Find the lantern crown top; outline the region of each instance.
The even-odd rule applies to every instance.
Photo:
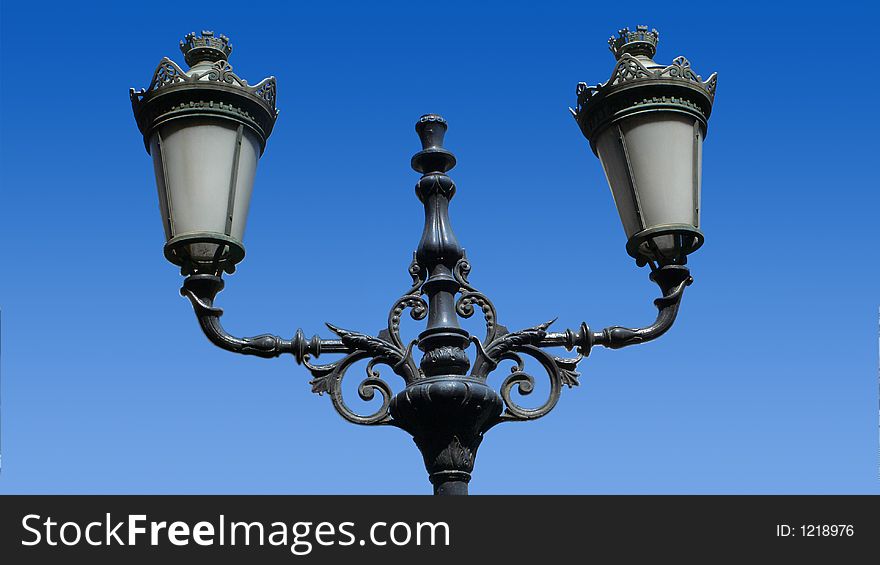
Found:
[[[276,80],[272,76],[252,85],[237,75],[227,60],[233,49],[228,37],[204,30],[200,36],[190,32],[179,45],[190,67],[187,71],[168,57],[163,57],[156,68],[148,87],[141,89],[129,89],[133,112],[144,139],[145,146],[150,152],[150,140],[157,128],[171,120],[208,117],[229,120],[237,125],[243,124],[257,134],[263,148],[274,126],[278,113],[276,106]]]
[[[609,45],[617,60],[611,76],[606,82],[591,86],[583,82],[577,85],[577,107],[571,111],[595,152],[595,144],[598,134],[614,122],[632,114],[658,111],[683,113],[697,118],[702,125],[704,134],[714,101],[718,74],[713,74],[705,81],[696,73],[687,59],[681,56],[675,58],[669,66],[660,65],[652,60],[659,36],[656,30],[648,31],[647,26],[638,26],[634,32],[626,28],[619,31],[619,37],[609,39]]]
[[[192,66],[199,62],[205,61],[214,62],[223,60],[227,60],[232,51],[232,46],[228,38],[224,35],[215,36],[213,31],[209,31],[203,30],[199,36],[194,32],[187,34],[184,39],[180,41],[180,49],[187,63]]]
[[[618,61],[624,53],[628,53],[632,55],[643,55],[649,58],[654,56],[659,38],[659,34],[657,30],[653,29],[649,31],[647,26],[639,25],[635,31],[630,31],[628,27],[618,31],[618,37],[611,37],[608,41],[610,49]]]

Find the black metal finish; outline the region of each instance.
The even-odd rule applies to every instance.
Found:
[[[220,276],[199,274],[187,277],[181,291],[192,303],[203,331],[214,344],[229,351],[269,358],[289,352],[312,373],[312,392],[328,393],[336,410],[348,421],[364,425],[393,425],[410,433],[421,452],[436,495],[467,494],[476,454],[485,433],[500,422],[533,420],[549,413],[558,401],[563,386],[578,385],[577,365],[596,345],[614,349],[649,341],[665,333],[675,320],[685,287],[692,282],[688,269],[681,264],[655,267],[650,278],[659,285],[663,296],[654,302],[659,311],[656,321],[645,328],[631,329],[614,326],[595,333],[586,325],[556,333],[547,331],[553,321],[512,332],[498,323],[494,304],[467,281],[471,267],[452,229],[448,209],[456,188],[447,172],[455,166],[455,156],[442,146],[447,122],[435,113],[422,116],[416,126],[423,148],[412,158],[412,167],[421,174],[415,192],[425,208],[425,227],[409,270],[413,286],[392,304],[386,327],[375,337],[327,324],[338,339],[305,338],[299,329],[291,340],[269,335],[246,338],[231,337],[218,322],[223,311],[213,305],[216,294],[224,287]],[[357,390],[362,401],[373,400],[378,391],[382,401],[379,409],[364,415],[350,408],[342,396],[342,382],[350,365],[368,359],[366,376]],[[546,371],[550,384],[549,396],[538,408],[524,408],[511,397],[514,389],[522,396],[532,393],[535,378],[525,371],[524,355],[535,359]],[[415,321],[427,318],[425,330],[408,343],[400,338],[400,318],[406,310]],[[457,318],[471,318],[478,306],[486,322],[486,335],[481,339],[461,328]],[[513,361],[513,368],[496,393],[485,380],[504,361]],[[385,365],[403,380],[404,387],[396,395],[375,367]],[[312,360],[325,353],[342,353],[344,357],[328,364],[314,364]],[[544,349],[561,347],[577,353],[575,357],[556,357]],[[475,347],[473,368],[466,352],[472,343]],[[424,353],[417,364],[412,354],[415,346]]]

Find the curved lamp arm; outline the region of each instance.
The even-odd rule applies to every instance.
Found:
[[[220,276],[197,274],[186,278],[179,293],[190,300],[202,330],[211,342],[221,348],[232,352],[266,358],[272,358],[288,352],[295,356],[298,363],[302,363],[306,356],[317,357],[322,353],[351,353],[351,349],[343,344],[341,340],[325,340],[314,335],[309,341],[299,329],[292,340],[286,340],[278,336],[266,334],[250,337],[236,337],[225,331],[220,322],[223,310],[214,306],[214,297],[224,288],[224,282]]]
[[[599,332],[592,332],[585,323],[577,330],[568,330],[558,333],[548,333],[540,343],[541,347],[563,346],[569,349],[577,348],[578,352],[586,356],[594,345],[615,349],[642,343],[656,339],[668,331],[676,319],[685,287],[690,285],[693,281],[688,268],[682,265],[666,265],[652,272],[650,278],[660,286],[663,296],[653,301],[658,310],[657,319],[649,326],[635,329],[618,326],[608,327]]]
[[[654,304],[658,309],[658,314],[654,323],[644,328],[633,329],[616,326],[609,327],[592,335],[593,344],[615,349],[646,342],[658,338],[671,328],[677,316],[685,287],[691,284],[693,280],[686,266],[675,265],[669,265],[652,272],[651,279],[659,285],[663,293],[662,297],[655,300]]]

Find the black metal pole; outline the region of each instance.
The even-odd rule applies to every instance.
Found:
[[[397,424],[412,435],[423,456],[436,495],[466,495],[476,452],[485,430],[492,425],[502,410],[502,400],[484,381],[466,376],[471,364],[465,351],[470,343],[470,334],[459,326],[455,297],[462,289],[453,271],[465,255],[453,232],[448,212],[449,203],[455,192],[455,184],[446,173],[456,164],[455,156],[441,145],[448,125],[440,115],[429,114],[421,117],[415,128],[424,147],[412,159],[412,167],[423,175],[416,186],[416,194],[425,206],[425,227],[416,252],[416,261],[427,276],[422,288],[427,298],[428,308],[427,328],[419,335],[418,348],[424,352],[420,365],[424,378],[410,384],[391,401],[390,412]]]

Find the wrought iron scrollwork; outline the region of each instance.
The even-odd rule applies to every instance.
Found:
[[[237,76],[233,71],[232,65],[225,60],[215,61],[208,71],[197,78],[205,77],[210,81],[216,81],[238,86],[243,87],[248,87],[247,81]],[[260,97],[263,98],[262,94]]]
[[[503,325],[498,325],[495,307],[489,299],[470,284],[468,278],[472,267],[465,256],[456,263],[453,274],[460,286],[461,295],[456,303],[456,311],[462,318],[470,318],[475,312],[475,305],[480,307],[486,321],[487,334],[483,341],[472,337],[478,353],[471,376],[485,380],[498,366],[501,361],[508,360],[515,363],[499,390],[506,409],[498,420],[530,420],[542,417],[551,411],[558,402],[563,386],[577,386],[579,373],[575,370],[583,355],[570,359],[555,357],[541,350],[552,320],[539,325],[510,333]],[[516,402],[511,396],[514,386],[520,395],[526,396],[534,392],[535,378],[525,371],[525,366],[521,354],[527,355],[537,360],[546,371],[550,382],[550,391],[546,400],[537,408],[526,408]]]
[[[540,349],[530,346],[522,346],[517,349],[518,352],[529,355],[539,361],[548,374],[550,381],[550,390],[547,400],[536,408],[525,408],[514,401],[511,397],[511,391],[515,385],[519,394],[525,396],[530,395],[533,391],[535,383],[534,377],[525,371],[522,357],[513,352],[503,355],[504,359],[514,360],[516,364],[511,370],[511,374],[506,377],[500,388],[500,393],[505,404],[505,412],[501,415],[501,419],[524,420],[530,420],[539,418],[550,412],[556,405],[561,393],[562,378],[557,368],[553,357]]]
[[[470,318],[475,312],[475,306],[479,306],[485,319],[487,333],[484,342],[489,343],[494,339],[498,330],[496,309],[489,298],[474,288],[469,282],[467,277],[472,269],[466,256],[458,260],[453,270],[453,275],[460,286],[461,294],[455,305],[456,313],[463,318]]]
[[[253,95],[270,110],[273,115],[277,115],[276,105],[277,85],[274,77],[267,78],[253,86],[233,72],[233,66],[226,60],[215,61],[207,70],[200,72],[187,72],[171,59],[164,57],[160,62],[155,70],[151,81],[148,87],[140,90],[130,89],[130,96],[134,108],[138,108],[148,96],[178,85],[180,83],[187,85],[203,82],[215,82],[239,89]]]
[[[713,73],[705,82],[696,74],[685,57],[681,56],[675,58],[671,65],[649,69],[640,60],[628,53],[622,53],[609,80],[593,87],[585,83],[578,83],[576,90],[577,100],[577,107],[569,110],[577,120],[587,114],[587,108],[593,99],[602,93],[606,93],[618,86],[637,81],[649,81],[661,79],[675,79],[703,90],[708,94],[710,100],[714,99],[717,82],[717,74]]]
[[[373,366],[381,361],[373,358],[367,367],[367,376],[360,384],[358,388],[358,395],[365,402],[372,400],[377,390],[382,396],[382,405],[371,414],[364,415],[352,410],[344,400],[342,390],[342,383],[348,369],[354,363],[371,357],[371,353],[362,350],[358,350],[331,364],[319,365],[314,365],[305,359],[303,363],[314,377],[310,382],[313,392],[321,395],[328,392],[334,407],[341,416],[350,422],[364,425],[385,424],[390,422],[389,406],[393,393],[388,383],[384,381]]]
[[[428,305],[422,297],[421,288],[425,278],[423,271],[414,257],[409,269],[413,282],[411,288],[393,304],[388,316],[388,326],[376,337],[326,324],[330,330],[338,336],[344,346],[353,351],[336,362],[320,365],[312,364],[307,356],[301,361],[312,374],[312,391],[320,395],[328,393],[337,412],[350,422],[366,425],[393,423],[389,411],[390,402],[393,395],[392,389],[376,369],[376,365],[387,365],[408,384],[423,377],[421,371],[413,357],[412,352],[415,340],[405,346],[399,332],[401,314],[408,308],[414,321],[426,318]],[[343,398],[342,383],[348,369],[353,363],[369,359],[366,369],[367,376],[358,387],[359,397],[366,402],[372,400],[378,390],[382,397],[382,404],[376,411],[368,415],[360,414],[350,408]]]
[[[421,287],[425,279],[425,275],[418,263],[414,253],[413,260],[408,270],[413,280],[411,288],[393,304],[388,317],[387,338],[400,348],[404,346],[399,332],[401,315],[406,309],[410,309],[410,315],[413,320],[418,321],[426,318],[428,306],[422,295]]]
[[[499,323],[494,303],[469,282],[471,265],[449,226],[448,207],[455,185],[444,173],[456,163],[451,153],[441,147],[446,120],[434,115],[424,117],[417,127],[424,147],[413,159],[413,168],[424,173],[417,190],[426,208],[426,229],[408,270],[412,286],[391,305],[386,326],[375,336],[326,324],[337,339],[306,338],[300,329],[290,341],[269,334],[244,339],[227,334],[218,321],[223,312],[213,304],[215,296],[224,286],[220,275],[194,274],[186,278],[182,293],[190,299],[204,333],[215,345],[238,353],[268,357],[289,353],[311,373],[311,391],[320,395],[327,394],[337,412],[347,421],[363,425],[394,425],[410,433],[421,450],[429,476],[438,493],[466,493],[477,449],[486,431],[500,422],[533,420],[545,416],[558,404],[563,388],[579,386],[578,365],[596,345],[614,349],[653,340],[668,330],[675,320],[685,288],[692,282],[688,268],[682,264],[652,265],[651,279],[659,285],[663,295],[655,301],[659,313],[652,325],[635,329],[613,326],[595,333],[583,322],[579,328],[555,332],[548,330],[555,320],[511,332]],[[357,387],[358,398],[367,403],[379,400],[366,414],[355,410],[343,396],[343,382],[351,366],[366,361],[365,375]],[[529,396],[536,390],[536,378],[527,371],[526,358],[536,361],[548,376],[549,390],[545,399],[535,407],[522,406],[514,396]],[[401,318],[408,309],[412,320],[428,320],[418,339],[407,342],[400,335]],[[485,320],[486,334],[482,340],[460,327],[457,317],[471,318],[479,308]],[[619,69],[620,80],[640,80],[645,71],[624,54]],[[384,365],[404,380],[404,389],[396,394],[380,373],[377,366]],[[489,376],[505,362],[514,363],[496,390],[487,383]],[[222,73],[232,73],[225,60],[216,62],[211,80],[224,80]],[[687,60],[676,60],[675,77],[688,78],[690,72]],[[343,354],[338,360],[320,365],[312,360],[326,353]],[[546,350],[557,347],[576,352],[573,357],[558,357]],[[472,368],[466,351],[473,342],[476,352]],[[419,365],[412,356],[416,344],[424,354]]]
[[[651,279],[659,285],[664,294],[654,302],[658,309],[657,319],[651,325],[636,329],[613,326],[593,333],[585,323],[579,329],[550,334],[548,330],[553,320],[515,332],[509,332],[504,326],[497,324],[494,307],[489,300],[472,286],[467,279],[471,265],[463,258],[453,271],[461,287],[461,296],[456,305],[457,312],[465,318],[475,313],[472,304],[480,304],[487,318],[488,335],[485,341],[470,337],[478,352],[471,377],[485,380],[505,360],[514,362],[511,372],[504,380],[499,391],[506,408],[498,420],[530,420],[542,417],[551,411],[559,400],[563,386],[572,387],[579,386],[577,366],[595,345],[616,349],[656,339],[671,327],[677,315],[684,290],[692,281],[688,268],[681,265],[667,265],[652,272]],[[546,400],[537,408],[525,408],[512,399],[513,388],[524,397],[534,392],[535,378],[526,372],[522,354],[537,360],[549,377],[550,389]],[[576,349],[578,354],[572,358],[552,356],[542,349],[549,347],[563,347],[569,350]]]
[[[613,85],[632,80],[650,78],[653,74],[646,69],[644,65],[635,58],[628,54],[624,54],[618,62],[610,80],[605,84]]]
[[[563,386],[577,386],[579,374],[576,370],[577,363],[583,358],[582,354],[573,359],[557,358],[539,348],[547,336],[547,330],[554,320],[533,327],[501,335],[485,346],[474,338],[479,354],[479,359],[475,365],[474,376],[485,378],[504,360],[512,361],[516,364],[511,368],[511,374],[506,377],[499,390],[505,406],[505,412],[498,418],[502,420],[530,420],[539,418],[550,412],[558,402]],[[515,385],[520,396],[528,396],[534,391],[535,378],[525,371],[525,365],[521,354],[527,355],[538,361],[548,374],[550,389],[547,399],[537,408],[525,408],[512,399],[511,393]]]
[[[277,89],[275,80],[265,79],[254,86],[254,92],[257,96],[266,101],[268,105],[274,108],[276,103]]]
[[[162,59],[154,73],[153,78],[147,90],[150,91],[157,90],[167,85],[184,81],[186,77],[185,72],[175,63],[166,57]]]
[[[335,362],[322,365],[311,364],[308,359],[304,359],[303,363],[312,374],[312,392],[319,394],[328,393],[337,411],[348,421],[365,425],[390,423],[389,405],[393,394],[390,386],[381,377],[375,366],[381,364],[387,365],[408,383],[419,377],[419,370],[412,357],[412,342],[406,348],[382,338],[343,329],[327,323],[328,328],[341,338],[342,343],[354,352]],[[343,399],[342,382],[349,367],[354,363],[369,358],[366,368],[367,377],[358,388],[359,397],[366,402],[373,399],[376,391],[380,392],[383,401],[379,409],[368,415],[359,414],[350,408]]]

